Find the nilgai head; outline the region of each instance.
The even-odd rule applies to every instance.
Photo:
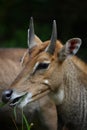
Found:
[[[58,90],[60,90],[60,87],[63,80],[63,66],[65,61],[71,59],[72,56],[76,54],[81,44],[81,39],[79,38],[73,38],[68,40],[64,46],[63,45],[60,41],[57,40],[57,30],[56,23],[55,19],[53,22],[53,26],[52,35],[50,40],[45,42],[42,42],[35,36],[34,31],[33,25],[33,21],[32,18],[30,24],[30,28],[28,31],[28,36],[29,54],[30,56],[29,60],[22,71],[14,81],[11,85],[8,90],[3,91],[2,96],[2,101],[6,102],[6,103],[8,102],[10,106],[14,106],[16,105],[22,108],[23,107],[27,105],[28,103],[36,100],[52,92],[55,97],[56,92],[57,93],[59,94],[60,102],[63,100],[64,96],[63,92]]]

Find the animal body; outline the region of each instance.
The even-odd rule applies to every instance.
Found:
[[[47,41],[38,45],[34,40],[35,40],[35,36],[32,37],[32,44],[31,48],[34,49],[36,56],[32,57],[31,53],[30,55],[33,59],[27,63],[27,64],[18,76],[14,81],[9,88],[9,89],[4,91],[2,96],[2,100],[8,102],[10,106],[12,106],[16,105],[22,109],[25,105],[26,107],[28,103],[34,102],[40,98],[43,97],[48,94],[50,98],[52,98],[57,106],[59,123],[59,130],[62,128],[60,127],[66,125],[68,129],[73,130],[86,130],[87,128],[87,66],[85,63],[75,56],[74,56],[77,52],[78,51],[81,44],[81,39],[79,38],[73,38],[68,40],[64,46],[61,42],[57,40],[56,26],[56,22],[54,19],[53,26],[53,30],[52,34],[51,39],[50,41]],[[9,93],[8,99],[7,96],[7,90]],[[18,99],[17,101],[15,100]]]
[[[27,49],[0,49],[0,105],[2,101],[1,100],[2,91],[5,89],[7,89],[7,85],[8,87],[16,77],[18,74],[22,69],[22,67],[20,63],[20,60],[24,54],[26,50]],[[8,129],[12,129],[10,128],[11,126],[11,124],[13,124],[12,118],[13,114],[13,113],[12,109],[8,106],[5,105],[4,107],[0,107],[0,129],[3,129],[4,127]],[[14,125],[12,125],[12,126],[16,126]],[[4,124],[6,125],[3,125]]]
[[[32,59],[29,54],[31,54],[33,57],[37,54],[32,49],[31,50],[29,45],[29,51],[26,49],[0,49],[0,99],[1,101],[2,92],[3,90],[8,89],[8,88],[16,78],[19,73],[20,72],[22,71],[24,67],[27,63],[27,59],[28,61]],[[57,118],[56,107],[53,101],[47,96],[43,97],[40,100],[30,104],[25,108],[23,110],[26,117],[29,122],[30,123],[34,122],[34,126],[30,129],[37,130],[35,129],[41,130],[45,129],[50,130],[57,130]],[[13,129],[15,130],[17,129],[15,124],[17,124],[17,127],[21,129],[20,126],[22,126],[22,109],[21,111],[18,107],[16,110],[17,112],[16,117],[17,115],[16,122],[15,120],[13,110],[7,103],[6,105],[0,108],[0,129],[4,129],[4,127],[9,130]],[[37,37],[36,37],[35,41],[41,42]],[[21,64],[20,61],[21,57],[22,59]],[[8,97],[9,97],[9,93],[7,92]],[[4,123],[5,125],[2,124]],[[24,58],[23,56],[24,54]],[[11,126],[12,124],[12,128]],[[21,91],[21,88],[20,89]]]

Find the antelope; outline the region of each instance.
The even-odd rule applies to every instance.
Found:
[[[33,48],[33,49],[31,48],[32,44],[32,39],[35,34],[34,33],[33,20],[31,17],[30,25],[30,29],[28,31],[28,49],[0,49],[0,100],[1,98],[1,94],[6,88],[7,90],[9,85],[10,86],[19,73],[19,71],[20,73],[23,69],[25,65],[26,67],[27,61],[32,61],[32,57],[34,58],[39,52],[37,47]],[[43,97],[37,101],[33,103],[33,102],[28,106],[22,110],[24,110],[25,117],[26,115],[27,117],[29,122],[36,122],[38,118],[38,120],[42,123],[39,124],[37,124],[41,126],[34,126],[36,130],[37,127],[41,130],[43,129],[52,130],[57,130],[57,118],[56,107],[53,101],[46,95],[47,96]],[[9,129],[13,129],[13,123],[12,128],[11,127],[11,126],[12,120],[10,124],[10,128],[9,127],[9,123],[8,119],[10,120],[14,117],[13,113],[12,108],[8,106],[8,103],[7,105],[1,108],[0,109],[0,124],[2,123],[2,127],[3,127],[3,122],[5,123],[7,122],[6,128]],[[21,118],[21,113],[19,109],[17,109],[17,117],[16,122],[19,124],[21,124],[22,116]],[[36,35],[34,43],[35,42],[37,41],[38,44],[40,44],[42,43],[38,37]],[[9,91],[7,91],[7,98],[10,98],[9,97]],[[44,47],[42,47],[41,52],[43,48],[44,50]],[[0,125],[0,129],[2,129],[1,126],[1,125]],[[21,60],[21,64],[20,62],[20,58]],[[21,86],[19,89],[21,90]],[[21,57],[22,57],[23,57],[22,60]],[[5,103],[7,99],[6,98]],[[1,99],[0,101],[1,103]],[[16,129],[15,127],[14,129]]]
[[[14,48],[15,49],[11,48],[3,48],[5,49],[0,49],[0,105],[1,103],[1,94],[3,90],[7,88],[7,86],[11,84],[14,79],[15,79],[18,74],[22,69],[23,68],[20,63],[20,60],[23,54],[25,53],[26,49],[22,49]],[[13,113],[10,108],[11,107],[5,106],[4,107],[0,107],[0,125],[0,129],[2,129],[1,127],[4,127],[3,122],[4,124],[5,122],[5,126],[9,126],[7,125],[6,124],[9,122],[11,122],[10,126],[11,128],[12,121],[13,120],[9,118],[11,118]]]
[[[37,101],[43,97],[47,95],[51,98],[57,107],[58,115],[58,119],[59,123],[58,124],[59,130],[65,125],[68,129],[75,130],[86,130],[87,128],[87,87],[87,67],[85,63],[75,56],[80,47],[82,42],[80,38],[72,38],[67,41],[65,45],[64,45],[58,40],[57,39],[57,31],[56,22],[54,19],[53,24],[53,29],[51,39],[38,45],[38,42],[35,42],[35,35],[31,38],[31,42],[32,44],[31,49],[35,52],[34,58],[30,53],[31,60],[29,60],[23,69],[9,87],[9,89],[3,91],[2,96],[2,101],[9,104],[12,107],[16,106],[21,109],[24,107],[26,107],[31,103]],[[29,38],[30,36],[30,30],[29,32]]]

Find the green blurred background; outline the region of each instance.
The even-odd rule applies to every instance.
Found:
[[[81,38],[83,43],[80,50],[78,54],[83,60],[87,61],[86,55],[87,53],[87,1],[85,0],[0,0],[0,47],[26,47],[27,49],[27,30],[29,26],[29,22],[31,15],[34,18],[35,32],[40,38],[43,41],[50,39],[51,34],[52,24],[52,23],[55,18],[57,22],[58,38],[60,40],[64,43],[70,38],[75,37],[79,37]]]

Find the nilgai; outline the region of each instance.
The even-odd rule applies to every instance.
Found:
[[[52,35],[51,40],[38,45],[37,42],[34,42],[35,37],[32,37],[32,49],[36,49],[33,47],[37,46],[37,52],[41,51],[42,46],[46,48],[45,49],[34,57],[31,56],[32,60],[28,62],[24,68],[14,81],[10,86],[8,90],[3,91],[2,98],[2,100],[8,102],[10,106],[14,106],[15,105],[21,108],[28,105],[29,103],[34,102],[42,97],[46,96],[44,95],[49,95],[49,97],[53,99],[57,107],[59,123],[60,130],[63,125],[67,126],[70,130],[87,130],[87,65],[82,61],[74,55],[76,54],[80,47],[81,43],[81,39],[79,38],[72,38],[67,41],[65,45],[64,45],[59,41],[57,39],[56,25],[56,21],[54,19],[53,24],[53,31]],[[7,91],[9,91],[9,96],[7,95]]]

